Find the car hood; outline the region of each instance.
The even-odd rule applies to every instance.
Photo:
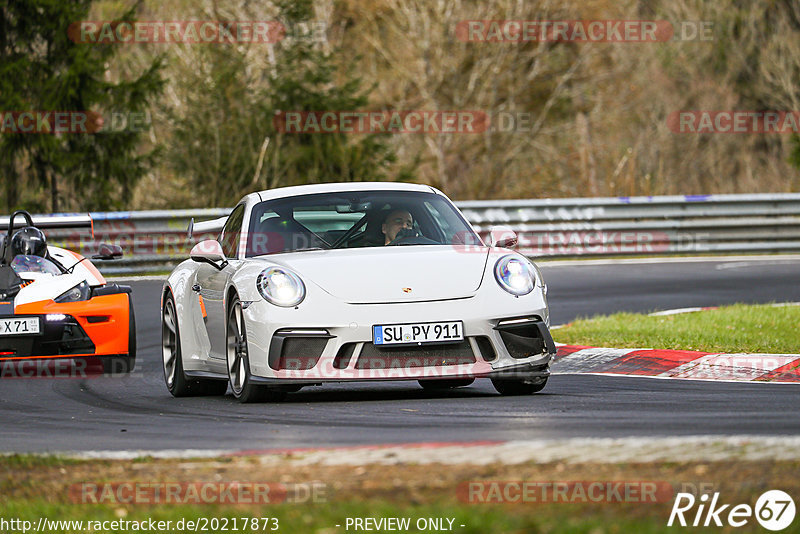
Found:
[[[309,251],[270,256],[263,258],[294,270],[306,283],[313,282],[327,292],[345,302],[356,304],[419,302],[469,297],[477,291],[482,281],[489,249],[476,249],[461,251],[449,246],[421,245],[323,251]]]

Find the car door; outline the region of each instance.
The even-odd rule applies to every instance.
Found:
[[[226,312],[225,289],[239,262],[238,257],[238,251],[244,215],[244,205],[240,204],[232,212],[219,236],[219,240],[228,263],[223,269],[219,270],[210,265],[205,265],[198,273],[198,279],[199,291],[205,306],[208,319],[206,325],[210,343],[210,354],[212,358],[224,359],[226,355]]]

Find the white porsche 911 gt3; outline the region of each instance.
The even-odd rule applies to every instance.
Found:
[[[239,401],[276,400],[304,386],[335,382],[381,380],[417,380],[424,388],[449,388],[469,385],[477,378],[489,378],[501,394],[528,394],[540,391],[547,383],[550,362],[556,351],[550,332],[546,287],[536,264],[507,248],[516,244],[516,236],[509,228],[493,227],[487,246],[444,194],[429,186],[392,183],[347,183],[289,187],[253,193],[244,197],[227,217],[190,225],[188,234],[220,231],[218,239],[201,241],[190,251],[191,258],[178,265],[166,281],[162,296],[163,369],[167,387],[174,396],[225,394],[228,384]]]

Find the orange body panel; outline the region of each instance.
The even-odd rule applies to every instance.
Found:
[[[202,295],[198,295],[199,299],[199,302],[203,319],[207,319],[207,314],[206,309]]]
[[[15,307],[15,313],[20,315],[29,314],[63,314],[73,316],[91,339],[95,346],[95,355],[127,354],[129,350],[129,295],[125,293],[98,296],[86,301],[63,303],[57,303],[52,300],[42,301],[19,305]],[[89,323],[89,316],[107,316],[108,320],[103,322]],[[78,355],[69,355],[73,357]]]
[[[106,280],[100,272],[91,262],[87,260],[81,264],[88,269],[92,275],[96,277],[96,278],[100,284],[106,284]],[[82,255],[73,251],[66,251],[75,256],[78,261],[85,259]]]

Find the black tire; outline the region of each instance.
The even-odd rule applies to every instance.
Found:
[[[419,380],[418,382],[421,387],[426,390],[439,390],[470,386],[475,380],[474,378],[465,378],[459,379],[437,379]]]
[[[180,340],[180,335],[174,299],[170,291],[165,300],[162,315],[162,368],[167,388],[174,397],[201,396],[219,396],[224,395],[227,389],[227,382],[223,380],[188,378],[184,373]],[[172,319],[171,323],[174,328],[174,333],[168,324],[168,315]],[[170,366],[167,360],[174,361]]]
[[[531,379],[531,381],[492,379],[493,386],[501,395],[508,396],[530,395],[541,391],[547,384],[548,378]]]
[[[128,293],[129,313],[129,325],[128,354],[124,355],[107,357],[102,357],[103,371],[104,374],[113,376],[120,375],[126,375],[132,372],[135,366],[136,358],[136,327],[134,309],[132,299],[132,295]]]
[[[229,304],[226,322],[226,365],[228,372],[230,386],[234,396],[240,403],[251,403],[271,401],[275,402],[284,399],[287,393],[286,388],[273,388],[253,383],[249,363],[247,339],[243,313],[238,295],[233,295]]]

